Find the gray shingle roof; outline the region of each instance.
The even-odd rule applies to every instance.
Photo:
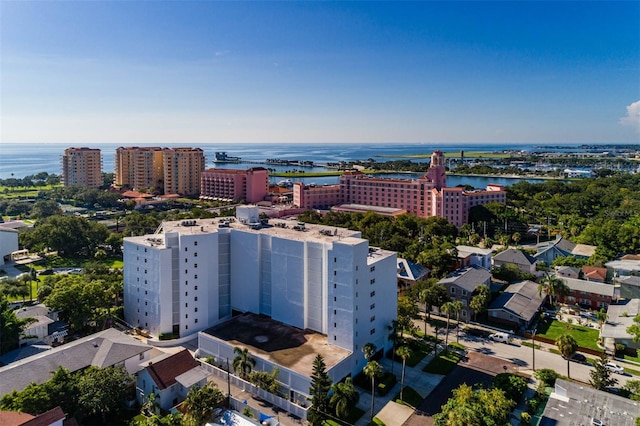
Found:
[[[584,291],[590,293],[604,296],[613,297],[615,287],[611,284],[601,283],[597,282],[564,277],[557,277],[563,281],[566,286],[573,291]]]
[[[61,366],[71,371],[77,371],[92,365],[102,368],[115,365],[151,349],[151,346],[141,342],[132,337],[111,328],[50,350],[40,354],[29,357],[0,368],[0,396],[15,390],[22,390],[30,383],[34,382],[38,384],[43,383],[51,378],[51,374]]]
[[[527,322],[531,321],[541,306],[546,295],[543,292],[541,296],[538,290],[538,284],[532,281],[526,280],[511,285],[490,305],[489,310],[499,310],[504,309],[512,314],[521,318]]]
[[[518,265],[532,265],[536,263],[534,258],[526,253],[522,252],[522,251],[510,248],[499,253],[494,256],[493,259],[501,262],[517,264]]]
[[[491,272],[484,268],[474,265],[470,265],[463,268],[458,269],[439,281],[438,283],[446,285],[449,284],[454,284],[472,293],[478,286],[487,282],[491,277]]]

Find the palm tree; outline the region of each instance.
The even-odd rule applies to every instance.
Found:
[[[602,308],[597,312],[596,312],[595,316],[599,325],[599,329],[602,330],[602,327],[605,322],[606,324],[607,318],[607,314],[606,309]]]
[[[375,381],[376,377],[379,377],[382,373],[382,366],[378,362],[374,361],[369,361],[363,370],[364,374],[371,379],[371,415],[370,422],[373,423],[374,412],[375,392]]]
[[[142,406],[142,412],[149,416],[155,415],[158,408],[159,408],[159,404],[156,398],[156,393],[152,392],[147,396],[147,400]]]
[[[364,354],[365,359],[369,362],[372,356],[376,353],[377,349],[375,344],[371,343],[367,343],[363,346],[362,350]]]
[[[465,308],[461,301],[457,300],[452,302],[454,312],[456,313],[457,328],[456,329],[456,342],[459,342],[459,335],[460,315],[461,311]]]
[[[538,289],[540,295],[544,292],[549,296],[551,305],[554,305],[554,297],[566,294],[568,289],[565,283],[560,279],[555,276],[553,276],[546,274],[545,278],[542,279],[539,284]]]
[[[330,404],[335,410],[336,416],[342,419],[346,418],[348,415],[351,407],[355,407],[359,400],[360,396],[352,382],[351,377],[347,377],[344,382],[340,382],[333,385],[332,386],[333,393],[330,399]]]
[[[446,302],[441,306],[440,310],[445,313],[447,318],[447,322],[445,338],[445,349],[449,348],[448,347],[448,336],[449,332],[450,316],[453,311],[454,313],[454,307],[453,302]]]
[[[406,360],[410,357],[412,353],[411,349],[407,346],[402,346],[397,349],[397,353],[398,355],[402,360],[402,367],[401,382],[400,399],[402,402],[403,398],[403,394],[404,380],[405,374]]]
[[[256,364],[256,360],[251,356],[247,348],[234,347],[234,352],[237,356],[233,359],[233,368],[236,372],[240,371],[241,377],[245,380]]]
[[[578,344],[576,340],[570,334],[564,334],[557,337],[556,344],[563,357],[567,362],[567,377],[570,378],[570,360],[576,352],[578,348]]]
[[[394,366],[395,362],[395,356],[396,344],[398,339],[397,332],[399,326],[399,322],[396,320],[392,320],[390,325],[388,327],[391,332],[390,336],[389,334],[389,339],[392,340],[392,358],[391,373],[393,373]]]

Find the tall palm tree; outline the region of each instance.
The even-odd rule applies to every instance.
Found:
[[[453,302],[446,302],[441,306],[440,310],[446,314],[447,320],[445,339],[445,349],[449,348],[448,347],[448,336],[449,332],[450,316],[454,311],[454,306]]]
[[[551,305],[554,305],[554,297],[567,294],[568,289],[565,283],[560,279],[555,276],[553,276],[546,274],[544,278],[539,283],[538,289],[540,296],[544,292],[549,296]]]
[[[411,349],[407,346],[402,346],[397,349],[397,353],[398,355],[402,360],[402,367],[401,382],[400,399],[402,402],[403,398],[403,394],[404,380],[405,374],[406,360],[410,357],[412,353]]]
[[[465,308],[461,301],[457,300],[452,302],[451,302],[453,306],[453,309],[456,314],[457,327],[456,330],[456,342],[459,342],[459,335],[460,315],[461,311]]]
[[[568,334],[564,334],[557,337],[556,344],[563,357],[567,360],[567,377],[570,378],[570,360],[576,352],[578,348],[578,344],[576,340],[572,336]]]
[[[344,382],[335,383],[332,387],[333,393],[330,399],[330,404],[335,410],[336,415],[338,418],[345,419],[348,415],[351,407],[355,407],[359,400],[360,396],[352,382],[351,377],[347,377]]]
[[[367,343],[363,346],[362,350],[364,354],[365,359],[369,362],[372,356],[376,353],[377,349],[376,345],[372,343]]]
[[[375,379],[382,374],[382,366],[378,362],[374,361],[369,361],[363,370],[364,374],[371,379],[371,413],[370,422],[373,423],[374,412],[375,392]]]
[[[234,347],[234,352],[237,356],[233,359],[233,367],[234,371],[240,372],[242,378],[246,379],[256,364],[256,360],[251,356],[247,348]]]

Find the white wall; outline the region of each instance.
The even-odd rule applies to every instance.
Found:
[[[305,328],[304,314],[305,310],[305,254],[306,250],[305,243],[301,241],[281,239],[273,237],[272,242],[272,269],[271,273],[272,297],[272,319],[300,328]]]
[[[260,264],[259,260],[260,246],[259,234],[233,231],[231,234],[230,244],[231,276],[231,307],[236,310],[243,312],[248,312],[259,313],[260,297]]]
[[[18,232],[11,230],[0,230],[0,265],[5,265],[4,257],[19,249],[18,236]]]

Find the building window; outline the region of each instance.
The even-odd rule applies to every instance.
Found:
[[[197,246],[198,245],[198,241],[194,241],[194,246]]]
[[[188,296],[188,292],[185,292],[185,297]]]
[[[374,303],[370,305],[370,310],[373,310],[375,307],[375,303]]]
[[[185,303],[185,308],[188,308],[188,303],[189,302]]]
[[[337,288],[337,284],[335,283],[333,285],[335,290]]]
[[[334,270],[334,276],[338,275],[337,274],[337,271]]]
[[[370,335],[376,334],[375,333],[375,328],[372,328],[370,331]]]
[[[370,280],[370,284],[374,284],[375,282],[375,278],[374,278]]]
[[[376,293],[377,292],[373,291],[370,293],[370,297],[374,297]]]
[[[194,290],[198,290],[198,286],[196,285],[194,288]]]
[[[196,251],[194,254],[194,257],[197,257],[198,255],[198,254]]]
[[[188,319],[188,314],[185,314],[185,319]]]
[[[370,317],[370,322],[373,322],[375,319],[375,315]]]
[[[198,279],[198,275],[194,275],[194,278],[197,279]]]
[[[187,246],[186,248],[185,246],[184,251],[187,252],[188,250]]]
[[[337,328],[337,323],[334,322],[334,328]]]
[[[197,262],[195,265],[194,263],[194,268],[197,268],[198,266]]]
[[[337,302],[337,297],[334,296],[334,302]]]
[[[450,290],[451,294],[455,294],[456,293],[455,288],[452,287]]]
[[[370,268],[370,272],[374,272],[375,270],[375,266],[373,266]]]
[[[334,258],[334,263],[338,262],[337,261],[337,259],[335,256]]]
[[[333,311],[334,316],[335,315],[337,315],[337,311],[335,308]]]
[[[196,323],[198,323],[198,319],[197,318],[193,321]]]

